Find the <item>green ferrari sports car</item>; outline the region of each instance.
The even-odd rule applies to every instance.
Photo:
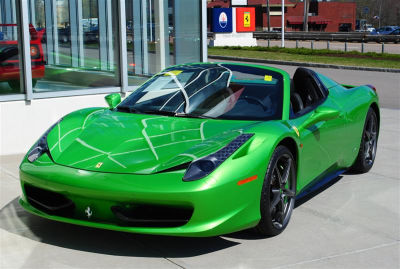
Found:
[[[214,236],[251,228],[265,236],[277,235],[285,229],[291,216],[296,199],[305,195],[321,184],[347,170],[362,174],[372,168],[376,154],[380,115],[376,89],[371,85],[359,86],[342,85],[323,75],[305,68],[298,68],[292,78],[284,70],[258,65],[227,63],[195,63],[170,67],[155,75],[122,101],[120,94],[111,94],[105,97],[109,107],[87,108],[70,113],[51,126],[28,152],[20,166],[20,177],[23,194],[19,203],[29,212],[48,219],[80,225],[127,232],[179,236]]]

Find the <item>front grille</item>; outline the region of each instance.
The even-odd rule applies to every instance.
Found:
[[[147,227],[178,227],[183,225],[187,223],[190,219],[193,213],[193,208],[189,207],[175,206],[168,206],[152,205],[149,204],[145,205],[128,205],[124,207],[120,206],[114,206],[110,208],[114,214],[120,221],[119,225],[124,226]]]
[[[73,216],[75,206],[73,202],[62,194],[38,188],[28,184],[25,184],[24,187],[26,196],[29,203],[34,207],[48,214],[52,215],[56,215],[60,216],[69,217]]]
[[[192,207],[184,206],[171,206],[144,204],[111,205],[109,208],[114,216],[110,218],[110,215],[101,213],[95,209],[92,217],[88,217],[84,214],[87,204],[77,204],[60,193],[55,192],[36,187],[28,184],[24,184],[24,188],[27,199],[30,205],[43,212],[52,215],[94,222],[99,222],[127,227],[177,227],[185,225],[190,219],[194,210]],[[95,208],[101,204],[93,200],[87,203]]]

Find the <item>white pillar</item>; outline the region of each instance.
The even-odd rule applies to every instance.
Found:
[[[125,0],[119,0],[118,3],[119,33],[119,46],[120,54],[119,52],[120,57],[119,62],[119,68],[121,84],[121,92],[125,92],[127,91],[128,83],[127,54],[126,35],[126,21],[125,4]]]
[[[202,30],[201,34],[202,40],[202,57],[201,61],[203,62],[207,62],[208,61],[208,57],[207,30],[207,0],[202,0],[201,5],[201,10],[202,26]]]
[[[167,55],[166,50],[166,35],[168,32],[168,27],[166,32],[165,25],[165,17],[167,17],[165,13],[164,2],[163,0],[156,0],[154,4],[155,16],[155,32],[156,52],[156,56],[157,58],[156,63],[158,68],[157,72],[162,70],[165,69],[166,65],[166,59]],[[166,0],[166,4],[168,4],[167,2]],[[168,25],[168,20],[167,23]]]

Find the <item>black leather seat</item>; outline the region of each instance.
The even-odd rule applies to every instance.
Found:
[[[293,92],[290,99],[291,101],[291,106],[293,113],[296,113],[304,109],[304,105],[302,100],[299,94],[295,92]]]

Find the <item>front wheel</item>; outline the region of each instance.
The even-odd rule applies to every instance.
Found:
[[[255,229],[259,234],[267,236],[274,236],[280,234],[287,226],[293,210],[295,201],[296,185],[296,176],[295,161],[292,154],[289,149],[284,146],[278,146],[275,150],[272,156],[265,176],[261,195],[260,206],[261,219]]]

